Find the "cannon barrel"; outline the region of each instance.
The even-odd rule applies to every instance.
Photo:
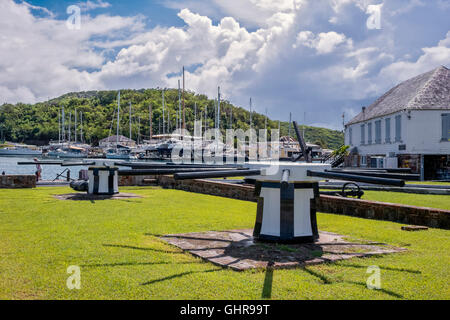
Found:
[[[412,180],[416,181],[420,180],[420,175],[418,174],[402,173],[393,173],[374,171],[362,171],[344,170],[336,171],[338,170],[334,170],[330,171],[326,171],[329,172],[347,174],[357,175],[361,176],[365,176],[381,178],[388,178],[406,180]]]
[[[121,170],[117,173],[121,176],[132,176],[155,175],[170,175],[178,173],[187,173],[200,174],[206,172],[216,172],[220,169],[214,168],[216,169],[208,168],[178,168],[180,169],[172,168],[162,168],[160,169],[143,169],[125,170]],[[235,168],[226,169],[228,168],[221,168],[222,171],[227,172],[231,171]],[[235,170],[238,171],[245,171],[243,170]]]
[[[289,184],[289,182],[290,170],[283,170],[281,183],[281,187],[285,189],[288,188]]]
[[[210,169],[233,168],[238,168],[241,166],[235,165],[217,165],[195,164],[184,164],[162,163],[144,163],[122,162],[116,162],[115,165],[120,166],[126,167],[130,167],[134,169],[177,169],[188,168],[205,169],[203,168]]]
[[[237,177],[244,176],[250,176],[261,175],[261,170],[257,169],[251,169],[253,170],[245,169],[240,170],[230,170],[212,171],[198,172],[200,171],[195,172],[187,173],[189,172],[183,173],[178,173],[174,174],[175,180],[189,180],[194,179],[217,178]]]
[[[404,180],[395,179],[381,178],[365,176],[355,175],[342,173],[330,172],[320,172],[307,170],[307,175],[311,177],[319,177],[324,178],[341,180],[359,182],[374,184],[383,185],[402,187],[406,186]]]

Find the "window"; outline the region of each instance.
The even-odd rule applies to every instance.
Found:
[[[352,145],[353,145],[352,140],[352,129],[350,126],[349,131],[349,144]]]
[[[365,167],[366,165],[367,167],[367,157],[365,156],[361,156],[361,166]]]
[[[391,135],[390,120],[391,120],[390,118],[386,118],[385,121],[385,142],[387,143],[391,143]]]
[[[361,125],[361,145],[364,145],[365,143],[365,125],[363,125],[365,124]]]
[[[395,142],[401,142],[401,115],[399,115],[395,117],[396,128],[395,135]]]
[[[450,113],[446,114],[442,114],[442,141],[450,141]]]
[[[372,144],[372,123],[368,123],[368,144]]]
[[[377,144],[381,144],[381,120],[377,120],[376,122],[375,120],[375,143]]]

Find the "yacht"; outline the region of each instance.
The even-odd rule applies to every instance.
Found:
[[[4,148],[0,148],[0,156],[33,156],[33,157],[42,155],[42,151],[36,147],[34,146],[20,145],[17,145],[13,146],[9,146]]]

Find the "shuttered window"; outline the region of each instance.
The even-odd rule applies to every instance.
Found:
[[[450,141],[450,113],[446,114],[442,114],[442,141]]]
[[[385,120],[385,142],[387,143],[391,143],[391,135],[390,120],[392,119],[388,118],[386,119]]]
[[[368,144],[372,144],[372,123],[368,123]]]
[[[401,142],[401,129],[402,121],[401,115],[399,115],[395,117],[396,128],[395,129],[395,142]]]
[[[377,120],[376,122],[375,120],[375,143],[377,144],[381,144],[381,120]]]
[[[361,125],[361,145],[364,145],[365,143],[365,125],[363,125],[365,124]]]

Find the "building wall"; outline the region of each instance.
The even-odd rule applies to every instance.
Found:
[[[360,123],[347,126],[345,134],[345,143],[353,147],[357,147],[360,155],[382,155],[389,156],[390,153],[401,154],[431,154],[435,155],[440,154],[445,155],[450,153],[450,141],[442,141],[442,113],[450,113],[450,106],[448,110],[414,110],[410,112],[402,112]],[[402,118],[401,125],[401,141],[395,141],[396,124],[395,117],[400,114]],[[375,121],[381,120],[381,143],[375,143]],[[391,118],[391,125],[390,143],[386,143],[386,118]],[[368,123],[372,123],[372,144],[368,145]],[[365,144],[361,145],[361,125],[365,123]],[[350,127],[352,134],[352,144],[350,144]],[[398,149],[400,146],[404,146],[403,150]]]

